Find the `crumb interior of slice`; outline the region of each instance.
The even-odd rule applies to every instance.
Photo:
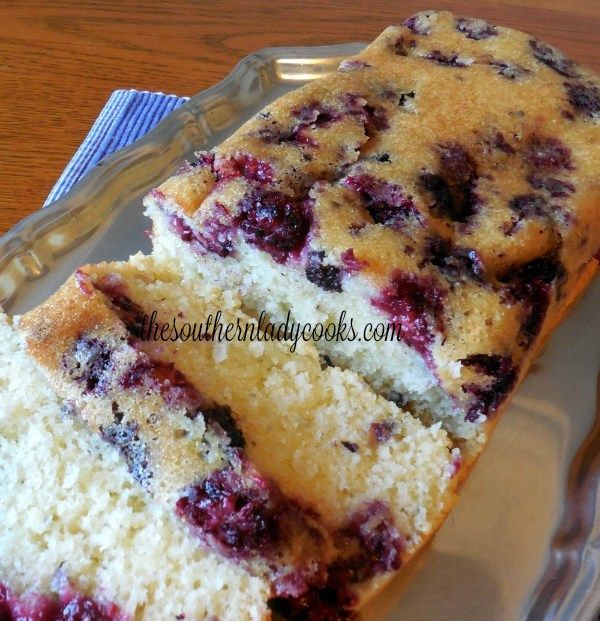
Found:
[[[16,333],[3,316],[0,320],[0,336],[3,346],[0,352],[0,515],[0,583],[7,585],[7,601],[38,610],[47,599],[43,594],[58,592],[55,580],[67,578],[76,590],[98,599],[105,612],[107,602],[113,602],[131,619],[215,617],[235,621],[239,619],[258,620],[267,617],[268,583],[250,575],[236,564],[201,548],[169,509],[156,502],[131,478],[127,465],[116,448],[103,442],[63,406],[43,374],[25,354]],[[89,606],[83,596],[69,598],[73,605]],[[41,595],[29,596],[32,591]]]
[[[282,267],[267,254],[249,245],[240,243],[234,256],[221,258],[211,253],[201,257],[190,250],[187,244],[173,232],[163,211],[149,198],[147,205],[155,230],[153,241],[155,256],[174,270],[182,270],[182,277],[186,286],[195,288],[199,296],[218,288],[236,290],[242,295],[244,311],[257,318],[263,310],[272,321],[285,322],[289,311],[292,320],[300,324],[339,324],[339,318],[344,314],[348,325],[351,317],[357,334],[361,335],[366,324],[388,324],[384,313],[377,313],[368,302],[373,293],[354,280],[344,292],[328,291],[309,281],[302,270],[289,265]],[[470,450],[477,452],[485,437],[480,425],[464,420],[464,412],[458,411],[452,398],[439,385],[438,379],[421,354],[397,339],[383,340],[329,340],[322,338],[314,341],[315,346],[337,366],[355,371],[377,392],[402,405],[409,405],[426,424],[441,422],[453,437],[470,441]]]
[[[354,586],[395,571],[440,524],[452,501],[455,473],[461,465],[460,455],[439,425],[427,427],[389,401],[375,395],[353,372],[322,366],[315,348],[291,354],[281,343],[188,341],[156,342],[143,338],[143,313],[169,325],[173,320],[198,321],[221,310],[223,322],[255,323],[236,308],[233,299],[225,293],[208,300],[182,290],[178,275],[163,275],[153,269],[153,259],[139,257],[139,270],[131,264],[92,266],[78,272],[57,295],[81,299],[86,311],[75,322],[54,373],[65,394],[107,441],[119,447],[135,479],[169,503],[205,544],[271,580],[273,603],[285,610],[352,608],[358,603]],[[36,338],[44,339],[52,313],[41,307],[22,320],[31,347]],[[40,355],[41,341],[31,350]]]
[[[428,427],[393,403],[378,396],[353,372],[329,366],[323,368],[316,350],[310,344],[291,354],[286,343],[248,341],[214,342],[186,340],[174,344],[146,341],[141,345],[160,358],[173,363],[189,377],[200,378],[203,393],[209,398],[218,399],[232,409],[242,432],[247,438],[245,450],[261,472],[274,479],[288,496],[300,499],[316,509],[330,528],[340,528],[361,506],[374,501],[383,501],[391,507],[399,529],[416,543],[430,530],[445,503],[449,479],[455,468],[458,451],[452,453],[449,439],[439,424]],[[129,264],[106,266],[124,278],[130,296],[149,313],[153,309],[157,311],[157,322],[171,323],[175,317],[181,322],[199,322],[221,310],[221,322],[255,326],[257,322],[242,312],[236,297],[219,290],[202,297],[182,289],[179,280],[154,278],[151,259],[141,259],[143,269],[134,270]],[[376,430],[389,428],[391,433],[378,434]]]

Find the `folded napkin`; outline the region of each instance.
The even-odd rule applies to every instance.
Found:
[[[103,158],[128,145],[148,132],[165,117],[188,100],[188,98],[130,89],[131,90],[116,90],[110,97],[84,140],[52,189],[44,206],[50,205],[70,189],[85,173],[96,165]]]

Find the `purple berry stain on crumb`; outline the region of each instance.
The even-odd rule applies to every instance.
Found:
[[[71,378],[76,382],[84,384],[86,393],[92,393],[101,394],[105,390],[108,373],[112,365],[111,360],[111,351],[107,343],[97,338],[84,334],[74,342],[71,351],[63,356],[63,367]]]
[[[207,539],[229,556],[240,558],[246,558],[256,555],[268,556],[272,554],[282,535],[278,508],[271,498],[270,485],[256,473],[244,474],[237,473],[231,465],[212,473],[201,482],[190,487],[176,503],[176,512],[198,530],[199,534]]]
[[[405,540],[396,527],[390,511],[386,504],[379,500],[373,500],[352,515],[346,526],[334,534],[334,539],[339,542],[341,555],[327,567],[327,578],[320,584],[316,584],[297,597],[274,597],[269,602],[269,606],[284,618],[296,621],[339,621],[356,618],[353,610],[359,599],[351,587],[378,574],[400,569],[402,562],[401,558],[405,545]]]
[[[395,426],[395,421],[391,420],[386,420],[382,421],[378,421],[371,423],[369,430],[370,436],[376,444],[381,444],[385,443],[391,439]]]
[[[203,222],[202,231],[197,230],[186,224],[182,217],[172,213],[169,218],[169,227],[172,232],[179,236],[182,241],[188,244],[200,255],[208,253],[216,254],[221,257],[226,257],[232,254],[234,250],[233,245],[233,229],[227,221],[229,217],[222,206],[216,204],[213,209],[215,216]]]
[[[533,135],[530,140],[525,152],[525,160],[536,169],[557,170],[573,170],[573,165],[571,159],[571,151],[557,138],[550,138],[537,135]]]
[[[594,84],[587,84],[580,82],[574,83],[564,83],[567,92],[569,101],[576,110],[590,117],[597,117],[600,113],[600,88]]]
[[[547,309],[550,303],[553,285],[558,289],[565,276],[564,266],[553,256],[545,256],[533,260],[519,267],[512,269],[503,279],[509,298],[524,305],[524,315],[522,319],[520,334],[522,346],[528,348],[538,334],[546,314]]]
[[[345,178],[342,183],[356,192],[375,223],[395,228],[403,228],[409,219],[415,219],[420,223],[423,217],[416,208],[411,197],[406,195],[402,187],[398,185],[365,173],[360,173]]]
[[[371,301],[374,306],[385,313],[401,332],[401,338],[408,345],[416,350],[430,362],[431,358],[430,348],[436,333],[441,333],[443,329],[443,310],[445,293],[433,279],[397,271],[392,278],[391,282],[384,288],[379,296]]]
[[[342,271],[339,267],[332,265],[326,265],[323,263],[325,256],[324,251],[310,251],[308,254],[308,260],[305,272],[307,279],[314,284],[327,291],[342,292]]]
[[[270,254],[277,262],[282,263],[291,257],[297,257],[304,246],[312,221],[309,202],[296,200],[292,197],[277,191],[264,192],[254,191],[243,198],[239,206],[239,213],[234,222],[239,228],[246,241]]]
[[[464,359],[460,360],[463,366],[471,368],[484,377],[482,383],[469,383],[462,386],[463,391],[474,396],[474,401],[466,413],[465,420],[475,423],[481,416],[490,417],[497,407],[514,387],[517,377],[517,372],[509,355],[492,354],[473,354]]]
[[[454,478],[458,473],[462,467],[463,465],[463,460],[464,462],[462,455],[458,454],[458,455],[454,456],[451,463],[451,478]]]
[[[144,488],[148,488],[152,477],[152,472],[149,465],[148,452],[145,444],[138,435],[139,427],[138,423],[131,421],[124,423],[119,422],[101,428],[100,431],[103,439],[117,448],[127,463],[130,472],[135,480],[139,482]]]
[[[211,151],[205,152],[200,151],[195,153],[197,159],[190,165],[194,168],[208,168],[212,170],[214,169],[214,164],[215,158],[214,153],[210,152]]]
[[[129,616],[122,612],[114,603],[101,603],[92,598],[75,592],[67,582],[60,592],[47,595],[41,595],[31,592],[19,595],[0,582],[0,621],[128,621]]]
[[[469,279],[479,283],[486,283],[486,269],[480,256],[474,249],[457,247],[451,241],[435,235],[426,242],[422,265],[429,263],[438,268],[450,282],[464,281]]]
[[[232,179],[242,177],[249,181],[253,181],[265,183],[272,183],[274,174],[272,167],[269,163],[263,161],[250,154],[244,153],[240,153],[233,155],[223,156],[215,159],[214,168],[216,176],[219,181]]]
[[[497,35],[498,31],[497,27],[481,19],[478,19],[466,17],[458,17],[456,21],[456,29],[467,36],[465,37],[475,40],[482,40]]]
[[[529,43],[533,56],[539,61],[563,76],[572,78],[579,76],[579,71],[576,63],[567,57],[558,50],[544,43],[534,39],[530,39]]]
[[[175,407],[183,407],[190,412],[198,412],[205,404],[205,400],[199,392],[172,363],[153,359],[142,352],[139,352],[138,360],[129,367],[121,377],[119,382],[121,387],[126,390],[130,390],[144,386],[158,391],[168,406]]]
[[[369,262],[356,258],[353,248],[349,248],[341,254],[341,259],[343,263],[344,269],[347,273],[351,274],[356,273],[360,271],[369,266]]]
[[[438,155],[440,171],[422,173],[419,178],[419,184],[421,189],[430,195],[433,200],[431,208],[434,212],[453,221],[464,223],[477,212],[480,200],[475,191],[475,186],[478,175],[475,162],[464,147],[455,143],[439,145]]]
[[[372,66],[365,61],[358,59],[346,59],[340,63],[339,68],[340,71],[349,71],[366,68],[370,68]]]

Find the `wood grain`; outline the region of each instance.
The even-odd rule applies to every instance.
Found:
[[[310,2],[227,0],[65,0],[51,1],[3,0],[0,4],[0,234],[41,206],[51,187],[89,129],[111,92],[116,88],[129,87],[191,95],[222,79],[242,56],[265,46],[310,45],[372,40],[386,25],[398,23],[417,10],[431,7],[416,1],[378,0],[318,0]],[[435,7],[486,18],[490,21],[524,30],[563,49],[576,60],[600,71],[600,0],[511,0],[481,0],[477,2],[437,0]]]

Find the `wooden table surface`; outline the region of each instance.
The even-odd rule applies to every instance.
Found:
[[[522,29],[561,48],[579,62],[600,71],[600,0],[480,0],[476,2],[441,0],[426,2],[390,0],[317,0],[310,2],[287,2],[283,0],[67,0],[42,1],[2,0],[0,9],[0,234],[31,212],[38,209],[113,90],[126,87],[192,95],[223,78],[241,57],[264,46],[309,45],[371,40],[387,25],[398,23],[417,10],[428,8],[444,8],[465,14],[473,14],[496,23]]]

